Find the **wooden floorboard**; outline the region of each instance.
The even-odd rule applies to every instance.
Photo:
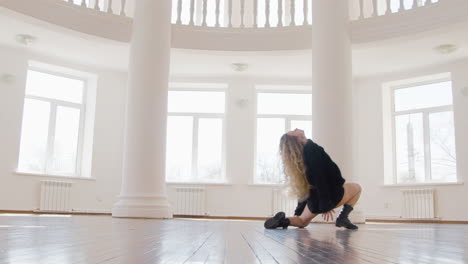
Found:
[[[74,264],[91,263],[290,263],[408,263],[448,264],[468,263],[468,226],[452,224],[378,223],[362,224],[357,232],[338,228],[331,224],[311,224],[306,229],[291,228],[284,230],[264,230],[262,221],[187,219],[155,220],[147,219],[124,219],[107,216],[85,216],[9,214],[0,214],[0,264],[13,263],[27,264],[32,263],[70,263]]]

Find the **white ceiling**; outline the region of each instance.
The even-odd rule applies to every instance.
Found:
[[[128,64],[129,44],[112,41],[76,32],[18,15],[13,15],[0,9],[0,45],[12,46],[48,56],[89,66],[125,71]],[[468,57],[468,34],[466,34],[467,23],[450,26],[450,28],[437,29],[430,32],[384,41],[357,45],[353,46],[353,69],[354,75],[359,77],[390,72],[398,72],[440,64]],[[298,51],[256,52],[232,52],[181,50],[173,49],[171,55],[171,75],[179,76],[215,77],[237,75],[270,78],[286,78],[311,79],[311,58],[312,54],[310,50]],[[446,43],[455,44],[460,48],[454,53],[445,56],[434,52],[433,47]],[[37,37],[37,42],[27,47],[16,42],[14,37],[18,34],[28,34]],[[234,72],[230,65],[232,63],[245,63],[250,64],[248,70],[242,73]]]

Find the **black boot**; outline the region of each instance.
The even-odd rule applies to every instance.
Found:
[[[290,221],[289,219],[285,217],[285,213],[283,212],[278,212],[274,217],[270,218],[265,221],[264,226],[267,229],[275,229],[279,227],[281,227],[284,229],[285,229],[290,225]]]
[[[353,207],[349,205],[345,204],[342,209],[339,215],[336,220],[336,226],[339,227],[344,227],[348,229],[354,229],[352,230],[358,229],[358,226],[354,225],[349,219],[348,216],[353,209]]]

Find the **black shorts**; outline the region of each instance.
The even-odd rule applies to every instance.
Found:
[[[344,194],[344,189],[342,186],[336,189],[337,192],[334,195],[330,197],[331,201],[332,206],[334,207],[326,208],[322,208],[322,210],[319,209],[319,202],[320,204],[318,193],[312,189],[310,192],[309,196],[307,199],[307,205],[310,211],[315,214],[319,214],[327,212],[337,207],[337,206],[343,198]]]

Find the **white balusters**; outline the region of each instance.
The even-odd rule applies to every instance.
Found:
[[[113,13],[112,6],[112,4],[113,0],[108,0],[108,7],[107,12],[109,13]]]
[[[228,27],[231,28],[232,26],[232,0],[227,0],[229,1],[228,12]]]
[[[258,0],[254,0],[254,11],[252,12],[254,12],[253,16],[254,14],[253,23],[253,27],[256,28],[258,27],[257,19],[258,15],[257,16],[258,12],[257,14],[258,10]]]
[[[243,28],[245,27],[244,23],[245,9],[245,0],[240,0],[241,2],[241,7],[240,14],[241,22],[240,27]]]
[[[399,11],[400,12],[405,10],[404,4],[404,0],[400,0],[400,4],[398,12]]]
[[[364,0],[359,0],[359,19],[363,19],[364,17]],[[391,0],[387,0],[389,1]]]
[[[178,0],[177,5],[177,15],[176,24],[181,25],[182,23],[181,17],[182,15],[182,0]]]
[[[206,27],[207,25],[207,21],[206,23],[207,17],[207,0],[203,0],[203,10],[202,14],[203,14],[202,26]]]
[[[388,15],[392,13],[391,6],[391,0],[386,0],[386,13],[384,14]]]
[[[216,12],[215,10],[216,14],[216,20],[215,27],[220,27],[219,18],[220,20],[220,0],[216,0]]]
[[[303,25],[307,25],[309,24],[308,17],[308,0],[303,0],[303,12],[304,20]]]
[[[277,26],[279,27],[282,27],[283,25],[283,0],[278,0],[278,22]]]
[[[122,16],[126,16],[125,12],[126,4],[126,0],[121,0],[121,8],[120,15]]]
[[[290,26],[294,26],[296,25],[295,20],[295,0],[290,0],[290,13],[291,17]]]
[[[190,0],[190,20],[189,25],[193,26],[194,25],[194,21],[195,5],[195,0]]]
[[[230,28],[235,27],[243,28],[248,27],[257,28],[262,25],[267,28],[274,27],[305,25],[311,25],[310,12],[311,0],[172,0],[174,4],[174,24],[181,25],[199,26],[208,27],[207,22],[213,23],[211,26],[218,28],[226,26]],[[408,9],[413,9],[438,2],[433,0],[351,0],[353,5],[357,10],[358,14],[352,14],[359,20],[367,18],[376,17],[380,15],[389,15],[395,12],[402,12]],[[62,0],[78,7],[87,8],[122,16],[126,16],[128,0],[106,0]],[[396,10],[392,10],[392,4],[400,3]],[[298,22],[298,16],[303,15],[303,20]],[[260,13],[265,15],[265,21],[263,25],[263,15],[259,16]],[[301,6],[302,10],[297,10],[297,5]],[[378,13],[380,9],[383,13]],[[301,12],[296,15],[296,11]],[[259,17],[262,21],[259,23]],[[260,5],[264,2],[264,6]],[[386,4],[386,8],[382,7]],[[271,25],[273,20],[274,25]],[[189,21],[182,21],[185,19]]]
[[[373,17],[379,16],[378,15],[378,5],[377,0],[372,0],[372,7],[373,11],[371,15]]]
[[[266,20],[265,23],[265,27],[270,27],[270,20],[269,22],[270,14],[270,0],[265,0],[265,16]]]

